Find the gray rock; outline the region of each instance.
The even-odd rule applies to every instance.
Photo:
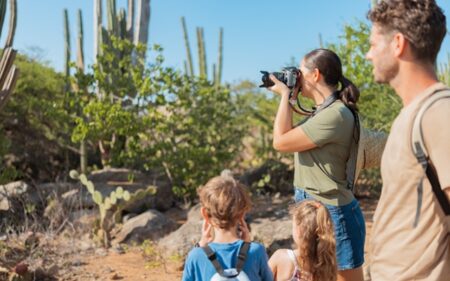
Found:
[[[201,221],[202,219],[201,212],[200,214],[201,205],[202,204],[198,203],[190,209],[187,215],[187,220],[190,221]]]
[[[22,181],[15,181],[17,182],[12,182],[5,185],[0,185],[0,210],[4,211],[8,211],[12,206],[13,203],[10,201],[16,198],[22,196],[28,192],[30,191],[30,186],[26,183]]]
[[[123,225],[120,231],[113,240],[112,244],[127,243],[134,241],[140,243],[148,239],[155,241],[160,239],[167,234],[176,229],[177,226],[176,223],[159,212],[155,210],[148,210],[148,211],[130,219],[125,223]]]
[[[187,221],[182,226],[159,241],[158,246],[164,249],[164,253],[168,256],[175,255],[185,256],[192,248],[194,244],[200,240],[201,236],[202,222],[203,218],[201,216],[200,211],[201,205],[197,204],[190,209],[187,215]]]
[[[164,255],[169,256],[176,255],[185,256],[193,248],[194,244],[200,240],[201,236],[202,220],[189,220],[183,225],[178,229],[165,237],[159,241],[158,246],[162,248]]]
[[[292,238],[292,221],[289,216],[287,212],[281,219],[279,215],[272,217],[258,218],[254,220],[250,223],[250,226],[253,237],[254,240],[259,242],[263,244],[266,248],[269,255],[270,255],[278,249],[283,248],[293,248],[294,246]]]

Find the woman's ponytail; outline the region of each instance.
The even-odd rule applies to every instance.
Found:
[[[357,87],[349,80],[343,76],[342,76],[340,80],[341,85],[342,85],[339,95],[340,100],[353,112],[357,112],[358,111],[357,102],[358,102],[360,93]]]

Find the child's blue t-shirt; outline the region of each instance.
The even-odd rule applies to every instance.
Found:
[[[255,281],[261,280],[264,281],[273,281],[273,276],[268,264],[268,258],[264,247],[260,243],[251,242],[244,265],[243,270],[248,276],[250,280]],[[185,281],[209,281],[216,272],[214,267],[202,248],[194,248],[189,253],[185,265],[182,280]],[[208,243],[209,247],[215,252],[217,259],[224,269],[235,268],[237,261],[237,257],[240,249],[243,244],[243,240],[239,240],[232,243]]]

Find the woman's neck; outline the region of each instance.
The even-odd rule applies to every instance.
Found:
[[[237,234],[237,225],[228,229],[223,229],[215,227],[214,228],[214,238],[213,242],[220,243],[231,243],[236,241],[240,239]]]
[[[332,95],[335,90],[335,89],[328,87],[330,86],[317,85],[313,94],[312,97],[316,106],[316,107],[321,105],[328,97]]]

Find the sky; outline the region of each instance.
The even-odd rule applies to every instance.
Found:
[[[294,59],[298,60],[309,51],[319,46],[319,33],[324,43],[338,43],[345,24],[354,24],[359,20],[366,21],[366,14],[370,7],[371,0],[284,0],[280,1],[262,0],[151,0],[151,13],[149,39],[149,44],[160,44],[164,49],[165,65],[182,69],[186,58],[186,52],[180,19],[183,15],[186,20],[193,58],[195,72],[198,73],[198,64],[196,40],[196,27],[204,27],[208,71],[211,78],[212,64],[217,62],[219,31],[220,27],[224,27],[223,60],[223,82],[236,83],[243,80],[260,81],[260,70],[276,71]],[[93,63],[93,0],[18,0],[18,19],[14,47],[23,52],[46,61],[58,71],[62,71],[64,64],[63,8],[68,8],[71,33],[72,60],[76,60],[77,12],[80,8],[83,13],[85,56],[87,66]],[[450,35],[446,35],[437,61],[445,62],[450,51]],[[436,0],[447,16],[447,29],[450,30],[450,0]],[[127,0],[117,0],[117,7],[126,7]],[[2,45],[6,37],[4,32],[1,41]]]

